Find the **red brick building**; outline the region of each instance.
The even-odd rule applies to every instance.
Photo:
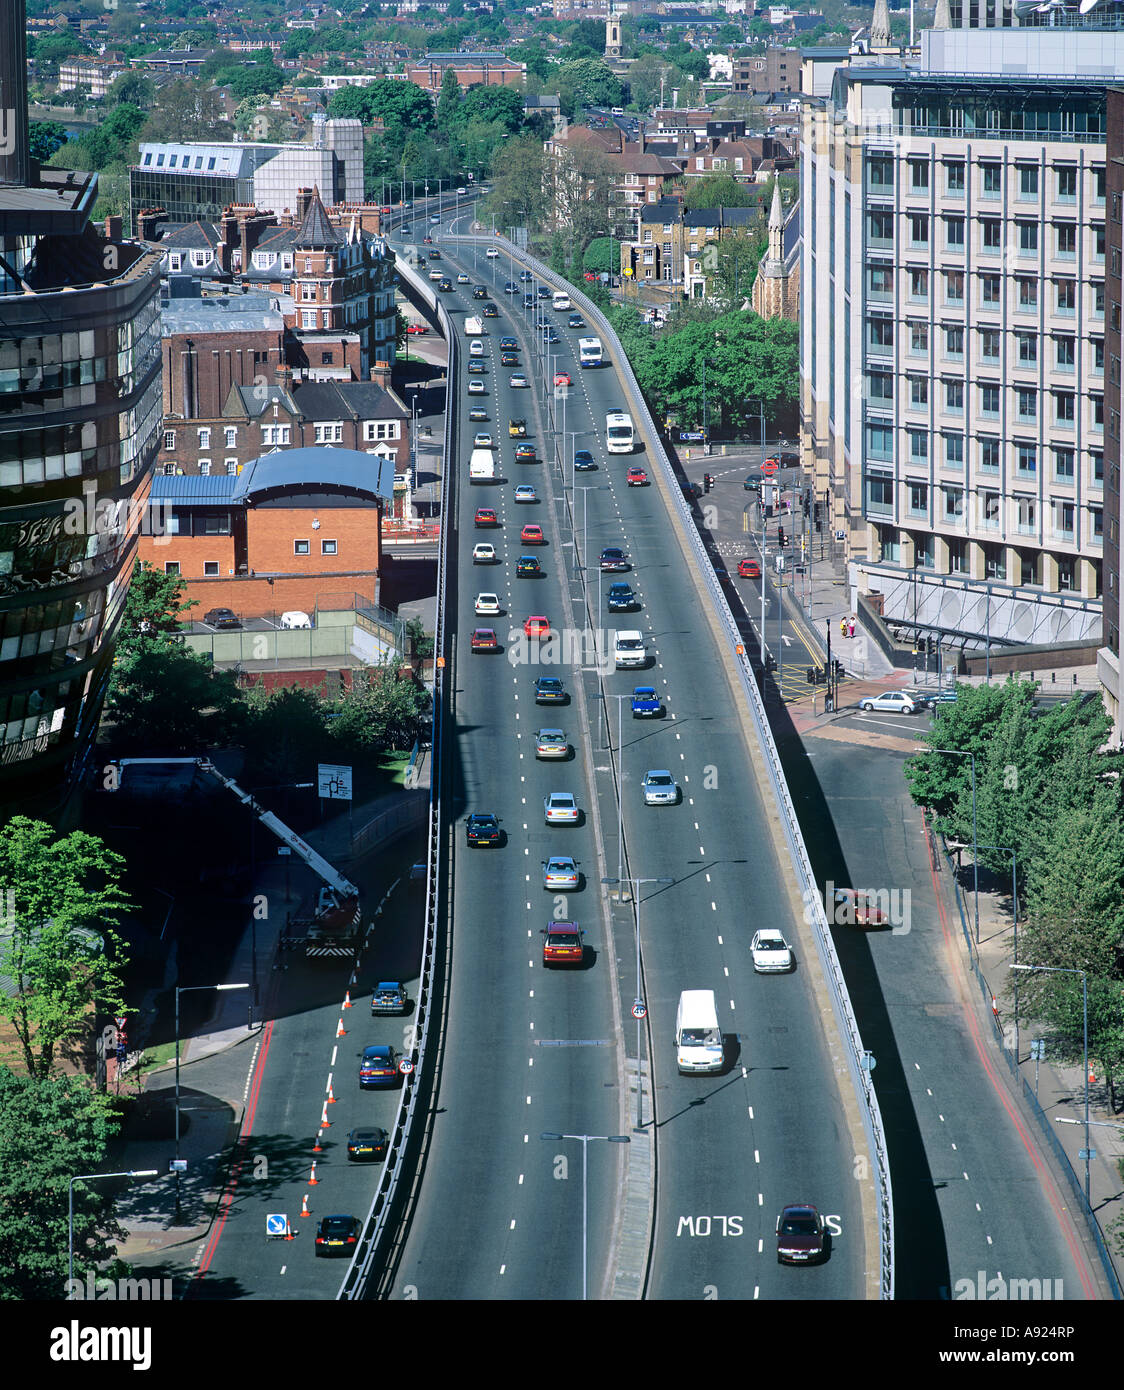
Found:
[[[446,70],[453,69],[462,88],[478,85],[510,85],[523,86],[527,65],[514,62],[501,52],[459,52],[426,54],[420,60],[406,63],[405,78],[435,96],[439,93]]]

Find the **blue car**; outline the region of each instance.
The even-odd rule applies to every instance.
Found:
[[[365,1048],[362,1055],[359,1072],[359,1084],[362,1089],[398,1086],[402,1078],[399,1068],[399,1055],[392,1046],[374,1045]]]
[[[658,718],[662,711],[662,706],[654,687],[636,687],[633,692],[631,703],[632,714],[634,718]]]

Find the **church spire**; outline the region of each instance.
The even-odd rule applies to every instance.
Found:
[[[933,25],[934,30],[947,30],[952,28],[949,0],[938,0]]]
[[[875,0],[874,11],[870,29],[870,45],[872,50],[889,47],[891,43],[891,33],[889,13],[887,0]]]

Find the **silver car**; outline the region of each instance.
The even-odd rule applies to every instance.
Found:
[[[668,770],[651,770],[646,773],[642,784],[644,804],[650,806],[677,804],[679,797],[679,788]]]
[[[571,856],[555,856],[542,862],[543,876],[543,888],[549,890],[568,890],[577,889],[579,885],[579,873],[577,863]]]
[[[538,731],[536,735],[535,755],[537,759],[565,759],[569,757],[570,749],[564,730],[553,728],[545,728]]]
[[[919,707],[920,702],[904,691],[891,691],[876,696],[863,698],[860,702],[860,709],[864,711],[881,711],[913,715]]]
[[[544,799],[544,816],[546,825],[557,824],[574,824],[578,822],[579,815],[576,799],[573,794],[561,792],[551,792]]]

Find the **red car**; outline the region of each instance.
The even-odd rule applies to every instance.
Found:
[[[584,272],[584,280],[588,282],[593,282],[597,280],[597,275],[592,272]]]
[[[525,636],[547,638],[550,634],[550,626],[549,621],[544,615],[533,615],[525,619],[524,626]]]
[[[380,212],[383,214],[389,214],[393,211],[390,205],[385,205],[380,208]]]
[[[478,628],[473,630],[470,643],[472,651],[499,651],[499,643],[495,631],[487,628]]]
[[[870,895],[863,890],[845,889],[836,889],[830,919],[833,924],[859,927],[880,929],[890,925],[890,918],[876,903],[871,901]]]
[[[476,528],[492,527],[496,527],[500,524],[495,510],[491,508],[485,508],[481,507],[476,509],[474,520]]]
[[[555,387],[568,387],[572,385],[572,380],[570,374],[561,370],[554,375],[554,383]]]
[[[577,923],[571,922],[553,921],[541,930],[543,935],[543,967],[559,965],[581,965],[584,960],[584,948],[582,940],[582,932]]]
[[[520,535],[520,541],[524,544],[530,544],[545,545],[545,540],[541,526],[536,524],[528,524],[522,527]]]
[[[645,470],[637,467],[632,467],[628,469],[626,476],[626,482],[629,487],[638,486],[646,486],[650,483]]]
[[[420,323],[411,322],[407,327],[407,334],[412,335],[416,335],[425,334],[429,332],[428,326]]]
[[[756,560],[752,558],[744,558],[739,562],[738,569],[738,576],[746,578],[761,578],[760,566]]]

